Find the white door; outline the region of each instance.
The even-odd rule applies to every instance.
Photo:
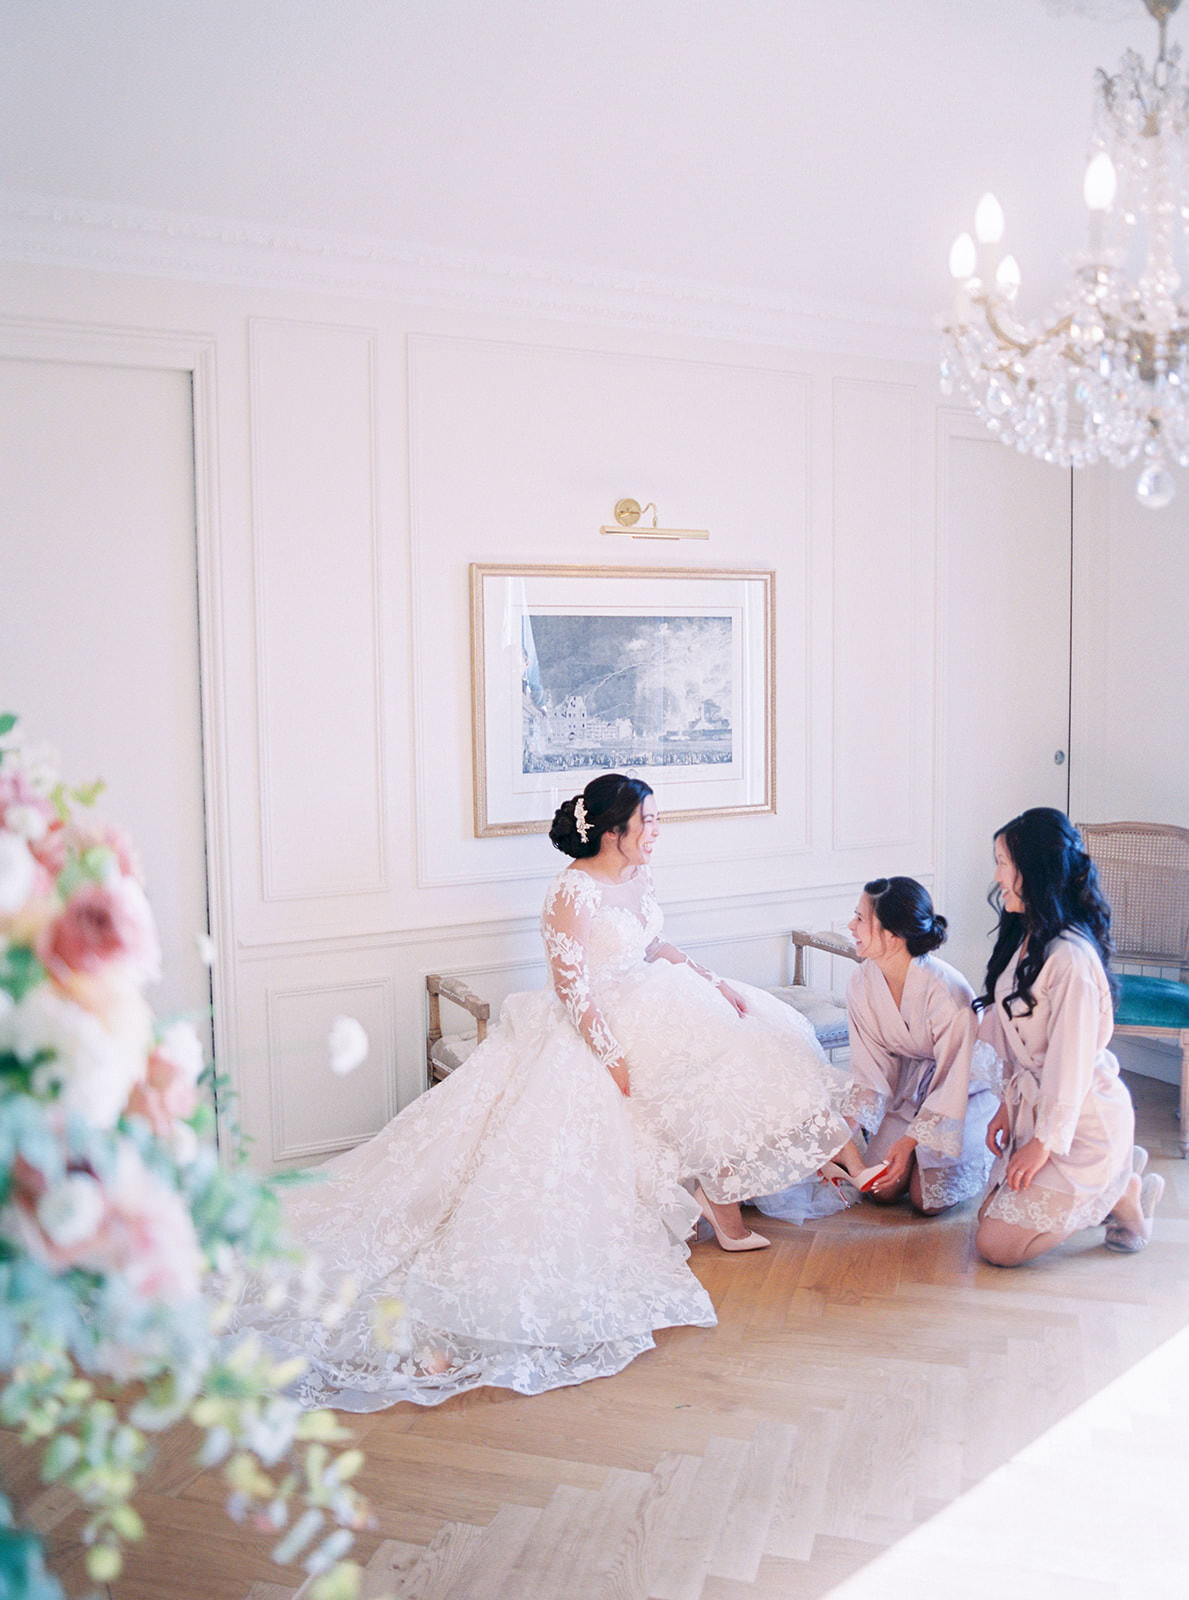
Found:
[[[1071,474],[1008,450],[965,413],[942,412],[939,439],[939,687],[938,834],[940,845],[935,899],[950,921],[950,942],[941,952],[981,990],[996,917],[986,899],[993,878],[993,832],[1024,809],[1041,804],[1067,810],[1069,773]]]
[[[207,926],[201,749],[191,386],[188,372],[54,361],[0,359],[0,607],[0,709],[19,712],[28,738],[58,750],[64,775],[73,782],[102,777],[108,785],[96,809],[129,833],[140,855],[162,942],[164,977],[150,998],[159,1017],[188,1013],[205,1025],[210,1013],[209,975],[198,959],[193,935]]]

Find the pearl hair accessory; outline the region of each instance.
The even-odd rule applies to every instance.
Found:
[[[588,842],[590,829],[586,817],[584,798],[580,796],[575,805],[574,814],[575,825],[581,841],[584,845]]]

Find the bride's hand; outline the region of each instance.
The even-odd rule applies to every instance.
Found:
[[[607,1070],[621,1093],[625,1097],[630,1097],[630,1085],[628,1068],[626,1062],[622,1058],[614,1065],[608,1066]]]
[[[740,1017],[747,1015],[748,1009],[745,1000],[725,981],[719,980],[716,986],[717,990],[732,1006]]]

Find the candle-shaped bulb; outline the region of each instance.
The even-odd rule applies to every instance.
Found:
[[[988,192],[983,195],[978,204],[975,216],[975,234],[980,244],[997,244],[1002,240],[1005,224],[1003,209],[993,193]]]
[[[973,238],[969,233],[962,233],[955,240],[950,250],[949,265],[951,274],[958,282],[966,282],[976,274],[976,250]]]
[[[1117,190],[1117,174],[1109,154],[1105,150],[1097,152],[1088,165],[1085,176],[1083,189],[1085,202],[1090,211],[1105,212],[1112,206]]]
[[[1021,282],[1020,268],[1014,256],[1008,255],[999,263],[996,273],[996,285],[1000,293],[1009,301],[1014,301],[1019,290]]]

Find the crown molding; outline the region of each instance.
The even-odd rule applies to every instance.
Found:
[[[222,219],[0,190],[0,259],[67,268],[82,268],[182,280],[384,298],[419,305],[486,313],[525,315],[763,344],[931,363],[936,359],[937,335],[930,320],[874,307],[611,269],[584,269],[556,262],[415,247],[366,236],[242,223]]]

